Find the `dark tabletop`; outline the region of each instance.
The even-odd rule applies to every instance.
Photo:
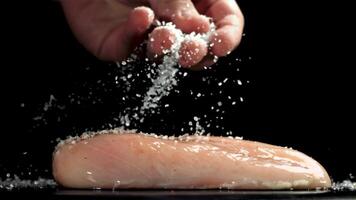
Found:
[[[221,190],[118,190],[114,191],[96,190],[66,190],[54,189],[48,190],[17,190],[9,192],[0,192],[1,197],[10,197],[8,198],[21,197],[39,199],[44,199],[67,200],[71,199],[75,200],[88,199],[94,199],[98,200],[103,199],[158,199],[156,200],[172,199],[181,200],[179,199],[189,200],[193,199],[200,200],[200,199],[204,200],[227,199],[227,200],[254,199],[258,200],[263,199],[295,199],[300,200],[304,199],[306,200],[313,199],[317,200],[336,199],[356,199],[356,192],[344,191],[288,191],[243,191]]]

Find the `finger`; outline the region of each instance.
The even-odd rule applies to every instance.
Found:
[[[168,0],[149,0],[151,5],[158,18],[159,19],[173,22],[176,26],[184,32],[189,33],[193,32],[202,33],[209,31],[209,19],[204,16],[199,14],[191,0],[174,0],[176,1]]]
[[[97,53],[98,57],[105,60],[109,60],[116,61],[125,59],[138,44],[143,41],[145,35],[150,26],[153,22],[154,18],[154,13],[150,8],[144,7],[138,7],[132,10],[128,18],[125,22],[111,30],[106,37],[102,43]]]
[[[172,45],[177,42],[176,41],[177,39],[176,35],[172,29],[167,27],[156,27],[149,35],[148,44],[147,46],[148,50],[148,54],[150,58],[158,57],[162,56],[164,53],[171,49]]]
[[[207,53],[207,46],[206,42],[201,39],[197,38],[193,38],[191,39],[187,39],[181,43],[179,51],[180,58],[179,59],[179,64],[183,67],[194,69],[198,69],[200,67],[195,67],[196,64],[202,61],[204,57]],[[160,57],[171,49],[172,45],[177,42],[177,37],[174,30],[170,28],[166,27],[156,27],[149,36],[148,45],[148,53],[149,57],[154,58]]]
[[[191,70],[195,71],[199,71],[205,69],[210,69],[208,68],[212,66],[212,65],[216,63],[216,61],[214,61],[214,56],[209,54],[203,58],[200,62],[189,68]]]
[[[148,44],[147,49],[148,47],[148,53],[149,57],[154,58],[160,57],[164,54],[170,50],[173,44],[177,43],[177,36],[175,32],[177,30],[172,30],[172,28],[166,27],[156,27],[149,36]],[[179,60],[179,64],[183,67],[190,68],[201,61],[207,53],[207,46],[206,42],[201,39],[197,38],[190,38],[192,39],[187,39],[180,44],[179,55],[180,56]]]
[[[199,63],[207,55],[207,51],[208,51],[206,42],[204,40],[197,38],[193,38],[195,39],[187,39],[181,43],[181,48],[180,46],[179,53],[180,57],[179,59],[179,63],[182,67],[189,68]]]
[[[310,189],[330,187],[330,178],[322,166],[311,158],[297,151],[291,149],[237,139],[221,137],[193,136],[169,139],[164,139],[147,135],[121,132],[117,134],[101,134],[91,138],[78,141],[69,141],[58,147],[54,154],[53,161],[53,174],[57,182],[65,187],[78,188],[104,188],[108,189],[119,188],[205,188],[254,189]]]
[[[242,34],[242,29],[239,27],[231,25],[226,25],[218,28],[215,33],[211,36],[210,40],[211,44],[211,50],[213,54],[219,57],[228,55],[229,54],[238,46],[241,40]]]
[[[242,34],[243,33],[244,19],[241,11],[235,1],[231,0],[216,0],[218,1],[209,0],[205,1],[201,0],[197,2],[197,7],[208,16],[212,18],[217,27],[216,33],[212,35],[210,40],[212,44],[211,51],[217,56],[224,56],[228,54],[238,46],[241,40]]]

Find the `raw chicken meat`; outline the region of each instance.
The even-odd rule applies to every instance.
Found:
[[[53,155],[53,173],[57,182],[65,187],[76,188],[101,188],[105,189],[122,188],[165,188],[196,189],[211,189],[215,188],[264,190],[269,189],[317,189],[330,187],[330,179],[324,168],[316,161],[304,154],[292,149],[256,142],[232,138],[194,135],[186,135],[178,137],[157,136],[152,134],[132,133],[134,132],[112,130],[96,135],[63,142],[59,145]]]

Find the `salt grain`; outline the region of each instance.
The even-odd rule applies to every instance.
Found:
[[[12,176],[15,178],[10,178],[10,174],[8,172],[6,175],[7,178],[5,180],[1,180],[0,178],[0,191],[1,189],[10,190],[28,188],[38,189],[49,188],[53,188],[57,186],[56,182],[52,179],[45,179],[40,177],[36,180],[27,180],[19,178],[17,175]]]

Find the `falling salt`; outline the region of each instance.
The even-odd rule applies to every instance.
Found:
[[[163,58],[162,64],[158,65],[159,71],[159,75],[153,82],[153,86],[151,86],[147,92],[143,102],[143,105],[140,110],[142,115],[145,110],[152,108],[156,108],[158,103],[162,97],[168,95],[170,91],[177,83],[175,76],[178,70],[175,66],[177,65],[179,58],[179,51],[182,41],[189,39],[202,40],[207,43],[209,39],[210,35],[215,29],[214,25],[211,25],[211,31],[205,34],[198,34],[194,33],[188,34],[184,34],[171,23],[165,23],[163,24],[166,28],[170,29],[175,36],[176,40],[174,44],[171,47],[168,52]]]
[[[163,26],[172,30],[177,39],[170,49],[165,54],[162,59],[162,63],[158,64],[152,63],[147,70],[148,72],[144,75],[153,83],[144,94],[133,94],[138,98],[140,98],[142,104],[133,108],[127,109],[122,115],[114,117],[114,120],[120,122],[126,128],[130,126],[136,126],[135,120],[143,122],[148,113],[159,113],[158,109],[160,107],[159,103],[163,97],[169,95],[172,90],[178,83],[177,76],[178,70],[177,66],[179,57],[178,52],[182,41],[186,39],[203,39],[207,44],[211,34],[216,30],[213,24],[211,30],[208,34],[198,34],[194,33],[190,34],[184,34],[171,23],[158,22],[157,26]],[[131,72],[126,74],[123,76],[115,76],[115,81],[121,80],[125,81],[125,85],[128,87],[127,91],[129,91],[131,82],[140,75]],[[98,134],[113,133],[118,133],[119,131],[108,130],[100,133],[90,133],[89,136],[72,137],[66,140],[66,142],[61,142],[60,145],[74,139],[74,143],[83,139],[87,139]],[[195,129],[196,132],[203,132],[204,130],[200,123],[200,118],[194,115],[193,120],[188,122],[191,130]],[[135,55],[131,55],[131,57],[125,61],[116,64],[123,70],[130,68],[131,64],[131,60],[135,58]],[[208,128],[216,126],[210,120],[209,124],[204,122],[204,126]],[[225,78],[218,83],[218,86],[222,86],[223,84],[228,82],[229,78]],[[131,101],[129,96],[126,96],[121,99],[127,102]],[[219,109],[215,110],[215,106],[211,106],[211,110],[221,113]],[[199,97],[204,96],[204,94],[198,93],[194,96]],[[224,104],[220,101],[216,104],[220,107]],[[183,77],[189,76],[187,72],[183,72]],[[170,104],[163,104],[162,107],[167,108]],[[218,57],[214,55],[214,62],[217,62]],[[238,85],[242,84],[241,80],[237,80]],[[149,58],[144,59],[149,65]],[[236,105],[236,101],[232,101],[232,105]],[[182,132],[187,129],[181,128]],[[223,119],[223,117],[218,117],[218,119]],[[206,79],[209,84],[210,80]],[[221,90],[218,94],[222,94]],[[212,93],[212,95],[216,95],[216,93]],[[235,84],[235,81],[230,81]],[[210,47],[213,45],[206,45]],[[121,131],[126,133],[128,131]],[[228,135],[232,133],[229,131]],[[157,137],[152,135],[150,136]]]
[[[177,29],[173,23],[169,22],[170,23],[156,21],[157,27],[164,27],[172,32],[175,36],[175,40],[170,49],[166,50],[162,59],[162,63],[155,66],[155,62],[149,67],[154,67],[157,69],[151,68],[151,74],[155,74],[156,69],[159,75],[152,80],[152,85],[143,96],[142,105],[136,109],[140,115],[141,119],[137,114],[135,118],[132,118],[132,113],[128,113],[120,117],[122,123],[126,126],[130,126],[132,120],[138,120],[142,123],[148,111],[151,113],[159,113],[156,111],[159,107],[159,103],[161,99],[165,96],[169,95],[171,90],[177,85],[176,75],[178,71],[177,65],[180,56],[179,51],[181,44],[184,40],[201,40],[207,44],[209,43],[209,39],[211,34],[215,32],[215,25],[211,24],[210,30],[208,33],[200,34],[195,33],[185,34],[181,30]],[[128,63],[122,60],[121,65],[125,66]],[[127,79],[131,79],[132,74],[127,75]],[[147,77],[150,78],[153,76],[148,73]],[[184,72],[183,76],[187,76],[187,72]]]
[[[44,104],[43,110],[46,111],[53,106],[54,101],[56,101],[56,99],[52,94],[51,96],[50,94],[49,101]]]

